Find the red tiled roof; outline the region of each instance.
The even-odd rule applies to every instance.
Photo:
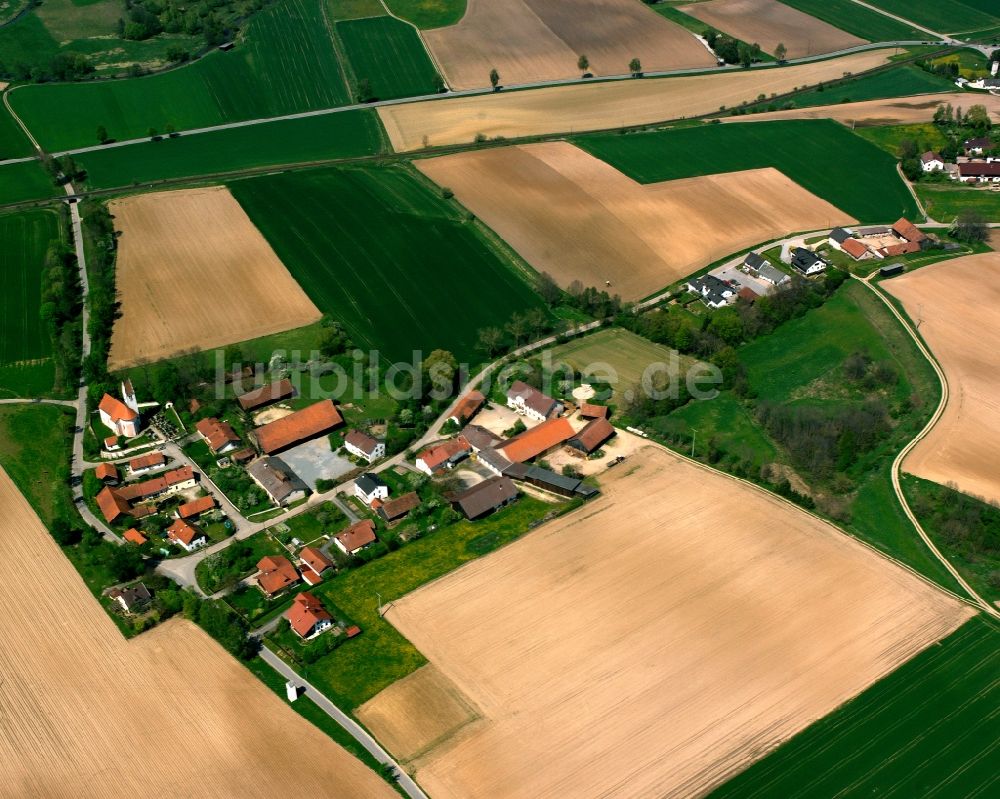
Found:
[[[216,503],[213,496],[208,495],[180,505],[177,512],[181,519],[186,519],[210,510],[214,508]]]
[[[350,444],[363,452],[367,455],[371,455],[379,441],[371,436],[359,430],[350,430],[345,437],[345,442]]]
[[[545,421],[533,428],[527,430],[495,448],[505,457],[512,462],[522,462],[529,461],[546,451],[573,437],[575,433],[572,426],[567,419],[559,417]]]
[[[314,595],[307,591],[303,591],[295,597],[291,607],[286,613],[286,617],[289,621],[290,625],[295,632],[302,637],[306,637],[320,621],[332,621],[332,617],[320,601]]]
[[[252,448],[246,447],[235,451],[230,454],[230,459],[238,463],[243,463],[253,459],[256,453]]]
[[[113,435],[104,439],[104,445],[106,449],[110,449],[118,446],[118,437]]]
[[[119,474],[117,469],[113,464],[105,463],[101,463],[96,467],[95,472],[97,478],[101,480],[119,480]]]
[[[98,505],[105,518],[110,524],[121,516],[130,514],[130,509],[128,501],[115,489],[109,487],[105,487],[97,494],[96,499]]]
[[[98,407],[114,421],[130,421],[138,419],[138,414],[126,405],[120,400],[106,393],[101,399]]]
[[[395,499],[382,502],[377,509],[381,516],[388,521],[392,521],[404,515],[420,505],[420,499],[416,492],[410,492]],[[375,503],[373,502],[371,507],[375,508]]]
[[[145,544],[148,540],[142,533],[135,528],[131,528],[125,532],[123,536],[126,541],[140,545]]]
[[[609,407],[595,404],[587,402],[583,402],[580,407],[580,413],[583,418],[607,418],[609,411]]]
[[[897,235],[909,242],[918,243],[925,240],[928,237],[905,218],[901,218],[893,225],[892,229]]]
[[[368,519],[363,519],[340,532],[335,537],[344,547],[348,553],[352,553],[375,541],[376,539],[374,522]]]
[[[920,248],[918,244],[911,242],[904,242],[882,248],[878,251],[885,257],[892,257],[907,254],[919,252]]]
[[[454,457],[462,453],[468,453],[471,449],[471,445],[462,435],[452,439],[450,439],[440,444],[429,447],[423,450],[416,456],[416,460],[423,460],[429,469],[434,470]]]
[[[327,432],[342,423],[343,419],[331,400],[324,400],[256,429],[254,433],[261,448],[265,453],[270,454],[310,439]]]
[[[311,586],[314,586],[322,583],[323,581],[322,577],[311,568],[306,566],[301,569],[301,577],[304,582]]]
[[[163,453],[159,452],[155,452],[137,457],[129,461],[129,466],[132,471],[136,471],[166,464],[166,459]]]
[[[842,250],[855,259],[859,260],[869,253],[869,249],[861,242],[852,238],[848,238],[841,244]]]
[[[570,445],[589,454],[595,450],[615,433],[614,427],[603,417],[592,421],[583,428],[569,441]]]
[[[747,301],[753,303],[759,296],[757,292],[756,292],[748,286],[742,286],[738,293],[738,296]]]
[[[357,636],[362,632],[361,628],[355,625],[352,625],[346,628],[345,633],[347,638],[352,638]]]
[[[293,395],[294,389],[290,380],[285,379],[265,385],[237,397],[237,401],[244,410],[252,410]]]
[[[199,420],[195,426],[199,434],[206,439],[209,447],[213,453],[230,444],[237,444],[240,440],[230,424],[213,417]]]
[[[303,548],[299,554],[300,559],[304,562],[317,574],[322,574],[326,569],[330,568],[334,565],[332,560],[318,548],[308,546]]]
[[[186,465],[179,468],[166,472],[162,475],[139,483],[130,484],[120,487],[118,491],[122,498],[130,502],[136,500],[161,493],[169,487],[185,482],[194,478],[192,466]]]
[[[258,584],[268,595],[272,595],[297,582],[299,578],[299,574],[287,558],[275,555],[276,556],[266,556],[258,562],[257,567],[259,571]]]
[[[485,402],[485,397],[479,390],[472,390],[458,402],[451,417],[456,418],[461,425],[467,422],[475,415]]]
[[[203,532],[197,527],[182,519],[176,519],[167,529],[167,535],[169,539],[189,546],[195,539],[203,535]]]

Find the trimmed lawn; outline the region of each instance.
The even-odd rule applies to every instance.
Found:
[[[96,128],[103,125],[111,137],[120,140],[144,136],[151,127],[162,132],[168,124],[182,130],[247,119],[261,118],[347,104],[350,98],[319,0],[286,0],[255,15],[232,52],[213,52],[192,64],[148,77],[98,82],[33,85],[15,90],[9,97],[15,109],[45,149],[53,151],[97,144]]]
[[[815,723],[709,795],[714,799],[764,799],[807,799],[811,797],[965,797],[994,795],[997,789],[1000,742],[995,730],[1000,707],[1000,630],[995,622],[978,615],[938,645],[929,648],[837,710]]]
[[[392,14],[414,24],[419,29],[431,29],[453,25],[459,22],[466,12],[466,0],[385,0],[387,6]]]
[[[928,34],[877,12],[859,5],[851,0],[780,0],[785,4],[817,18],[856,36],[875,42],[882,41],[918,41],[928,39]],[[908,18],[906,14],[902,14],[903,19]]]
[[[362,634],[306,668],[305,676],[342,708],[354,709],[392,683],[419,668],[427,660],[392,625],[378,615],[378,593],[385,605],[465,563],[515,540],[528,531],[547,513],[562,512],[572,507],[574,503],[547,503],[529,496],[522,496],[515,504],[483,520],[475,522],[461,521],[438,530],[378,559],[321,584],[312,592],[339,608],[362,628]]]
[[[967,211],[977,212],[988,222],[1000,222],[1000,193],[986,189],[971,188],[954,184],[916,183],[915,188],[929,216],[940,222],[952,222],[959,215]]]
[[[861,221],[885,222],[902,216],[915,217],[917,213],[915,203],[896,171],[896,159],[832,120],[790,120],[739,124],[708,124],[695,127],[626,135],[605,134],[577,137],[575,143],[641,183],[648,183],[773,166],[805,188]],[[829,155],[832,151],[856,167],[849,172],[828,169]]]
[[[336,22],[336,31],[342,42],[356,82],[368,81],[372,98],[381,100],[435,93],[438,89],[440,79],[416,31],[411,25],[390,17],[376,17]]]
[[[34,160],[25,162],[0,166],[0,204],[17,203],[54,197],[64,194],[62,189],[54,185],[42,167],[39,161]]]
[[[937,32],[950,33],[975,31],[995,27],[1000,23],[1000,18],[987,12],[987,3],[982,3],[978,11],[976,7],[982,0],[867,0],[869,4]],[[991,11],[998,11],[995,1],[988,6]]]
[[[127,187],[153,181],[212,175],[245,169],[375,155],[385,149],[381,125],[374,110],[363,109],[223,130],[85,153],[76,158],[88,171],[88,188]]]
[[[343,168],[279,174],[232,183],[231,191],[318,308],[344,324],[356,347],[377,350],[390,360],[411,359],[415,350],[450,349],[460,361],[473,362],[481,359],[475,348],[477,330],[490,325],[502,326],[512,313],[541,305],[541,301],[503,253],[494,250],[456,203],[444,199],[405,166],[376,168]]]

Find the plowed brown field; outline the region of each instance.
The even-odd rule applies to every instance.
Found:
[[[0,579],[6,588],[0,630],[0,794],[11,797],[115,799],[193,797],[259,797],[294,796],[395,797],[394,791],[381,779],[286,706],[277,697],[197,627],[187,621],[170,621],[128,643],[97,603],[7,475],[0,468]]]
[[[624,125],[639,125],[706,114],[756,99],[759,94],[784,93],[801,86],[842,78],[845,72],[860,73],[885,63],[892,51],[877,50],[814,63],[777,68],[671,78],[615,81],[556,87],[383,106],[377,110],[396,151],[407,151],[429,146],[470,143],[477,135],[513,137],[610,129]]]
[[[1000,122],[1000,97],[980,93],[971,98],[969,94],[946,93],[914,96],[910,98],[896,98],[802,108],[725,118],[724,122],[749,122],[788,119],[833,119],[849,125],[870,126],[907,124],[931,121],[938,106],[947,103],[957,106],[968,105],[973,103],[985,105],[995,121]]]
[[[715,66],[715,60],[691,33],[633,0],[469,0],[466,14],[458,24],[422,33],[451,88],[464,89],[488,86],[490,70],[495,67],[506,85],[579,77],[578,57],[587,54],[592,74],[626,74],[632,57],[638,57],[646,71]]]
[[[849,224],[853,219],[771,168],[677,180],[647,185],[638,184],[606,163],[564,141],[475,151],[415,161],[419,169],[437,183],[452,189],[460,201],[502,237],[539,272],[547,272],[564,287],[574,281],[602,288],[611,280],[610,290],[628,300],[638,300],[730,253],[794,232]]]
[[[681,11],[704,22],[722,32],[749,43],[757,42],[767,54],[772,54],[779,43],[784,43],[789,59],[832,52],[867,43],[861,39],[818,19],[775,0],[712,0],[681,7]]]
[[[919,321],[919,332],[939,362],[948,380],[950,396],[942,417],[929,434],[912,450],[903,463],[903,470],[942,484],[954,483],[958,489],[994,502],[1000,502],[1000,470],[997,463],[1000,450],[1000,351],[995,344],[1000,337],[1000,253],[988,253],[960,258],[918,270],[883,283],[884,287],[903,303],[911,319]]]
[[[316,321],[322,315],[304,293],[238,203],[224,187],[142,194],[109,203],[120,236],[116,278],[122,314],[114,326],[109,366],[113,370],[170,357],[191,350],[208,349],[298,327]]]
[[[471,563],[397,601],[386,615],[480,710],[484,716],[417,762],[416,776],[435,799],[490,797],[685,797],[701,795],[957,627],[975,612],[818,520],[750,486],[690,464],[658,448],[646,448],[607,475],[602,497],[491,555]]]

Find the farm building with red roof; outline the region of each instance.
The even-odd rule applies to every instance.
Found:
[[[342,417],[331,400],[324,400],[256,429],[252,433],[261,449],[267,454],[272,454],[304,442],[331,431],[343,422]]]

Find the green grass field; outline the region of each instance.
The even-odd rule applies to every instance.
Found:
[[[448,26],[458,23],[464,15],[466,10],[466,0],[386,0],[386,5],[394,15],[410,22],[420,29],[430,29]]]
[[[880,222],[893,221],[900,216],[915,217],[917,213],[915,203],[897,173],[895,159],[841,125],[829,120],[797,120],[791,121],[707,125],[631,135],[603,134],[576,138],[578,145],[640,182],[644,183],[773,166],[805,188],[861,221]],[[854,166],[850,171],[829,168],[830,152]]]
[[[857,4],[850,0],[780,0],[785,4],[817,18],[856,36],[871,41],[919,41],[928,39],[928,34]]]
[[[912,65],[903,65],[835,85],[825,86],[822,90],[814,89],[797,94],[788,100],[796,107],[818,106],[849,102],[854,102],[954,90],[954,84],[945,78],[932,74]]]
[[[0,204],[16,203],[47,198],[63,194],[63,190],[54,185],[38,161],[29,161],[0,166]]]
[[[860,127],[855,130],[856,134],[867,140],[894,156],[899,154],[902,143],[907,140],[911,140],[917,143],[918,152],[923,152],[929,149],[937,150],[947,144],[947,139],[939,127],[930,122],[905,125],[887,126],[872,126]]]
[[[30,142],[4,105],[0,105],[0,161],[32,155],[33,151]]]
[[[192,64],[157,75],[133,79],[69,84],[32,85],[15,90],[10,96],[11,103],[39,141],[51,152],[96,144],[98,126],[103,126],[112,138],[120,140],[144,136],[151,127],[162,132],[170,124],[180,131],[234,121],[267,117],[347,104],[350,98],[319,0],[286,0],[255,17],[232,52],[215,51]]]
[[[1000,192],[956,184],[916,183],[916,190],[930,217],[941,222],[950,222],[963,212],[970,211],[978,213],[989,222],[1000,222]]]
[[[435,93],[438,88],[438,75],[416,31],[411,25],[390,17],[370,18],[336,22],[336,31],[341,40],[356,81],[368,80],[373,98],[381,100]]]
[[[478,361],[482,356],[475,351],[476,330],[491,325],[503,326],[511,313],[542,304],[523,278],[490,246],[456,204],[445,200],[405,167],[334,169],[276,175],[232,183],[231,190],[317,307],[344,323],[357,347],[377,349],[390,359],[410,359],[414,350],[450,349],[461,360]]]
[[[995,2],[980,0],[868,0],[869,4],[877,7],[934,31],[942,33],[971,32],[996,27],[1000,22],[1000,17],[987,11],[1000,11]]]
[[[1000,716],[1000,634],[996,624],[979,615],[939,644],[932,646],[828,716],[820,720],[711,794],[712,799],[810,799],[814,797],[915,797],[944,799],[995,795],[1000,787],[1000,738],[995,734]]]
[[[230,129],[90,152],[76,158],[88,171],[88,188],[126,187],[151,181],[216,174],[250,168],[375,155],[384,149],[381,125],[374,110],[362,109]]]
[[[42,272],[49,244],[59,239],[59,222],[57,214],[47,210],[33,210],[17,213],[0,215],[0,274],[5,288],[0,295],[0,366],[45,358],[52,352],[48,332],[40,316]]]

